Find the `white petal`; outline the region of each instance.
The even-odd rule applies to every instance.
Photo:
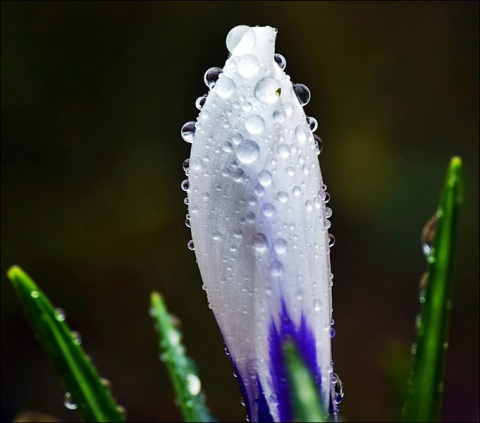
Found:
[[[331,400],[331,279],[327,223],[325,215],[325,194],[313,136],[308,126],[306,117],[293,89],[290,79],[274,60],[275,29],[268,27],[241,27],[233,28],[227,38],[227,45],[231,53],[216,84],[210,91],[198,118],[190,158],[188,199],[192,234],[198,263],[210,303],[223,335],[227,347],[245,386],[253,419],[258,418],[255,399],[259,396],[259,381],[275,422],[280,418],[270,369],[271,361],[269,340],[272,322],[281,331],[282,303],[295,327],[299,329],[303,317],[313,333],[315,360],[322,377],[322,397],[327,407]]]

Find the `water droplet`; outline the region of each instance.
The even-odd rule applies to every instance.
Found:
[[[254,162],[258,158],[259,154],[259,147],[257,143],[253,141],[247,139],[242,141],[238,147],[236,153],[238,158],[242,163],[249,164]]]
[[[424,227],[422,231],[421,237],[422,249],[426,258],[428,262],[432,255],[433,249],[432,245],[434,241],[435,237],[438,220],[438,215],[436,212],[427,222]]]
[[[211,89],[215,86],[216,83],[219,78],[219,76],[223,71],[224,70],[218,67],[211,67],[205,72],[204,77],[204,81],[207,87]]]
[[[279,191],[276,197],[278,201],[282,203],[286,203],[287,202],[289,197],[287,193],[284,191]]]
[[[311,97],[310,90],[303,84],[298,83],[293,85],[293,89],[301,106],[305,106],[309,102]]]
[[[255,214],[252,212],[250,212],[245,215],[245,217],[247,222],[249,223],[253,223],[255,220]]]
[[[329,248],[332,248],[335,243],[335,236],[334,238],[333,234],[329,234],[328,237],[328,244]]]
[[[283,267],[282,263],[276,260],[274,260],[270,265],[270,271],[272,276],[277,277],[281,276],[283,273]]]
[[[240,75],[245,78],[249,78],[254,76],[258,73],[259,69],[259,62],[256,56],[250,55],[243,55],[239,60],[237,66],[237,70]]]
[[[269,186],[272,182],[272,176],[270,172],[265,170],[259,173],[258,180],[259,184],[265,187]]]
[[[291,150],[289,146],[286,144],[280,144],[277,149],[277,150],[279,154],[282,158],[288,158],[290,155]]]
[[[287,250],[287,243],[284,239],[280,238],[274,242],[274,249],[277,253],[282,254],[286,252]]]
[[[218,95],[223,98],[227,98],[229,97],[234,93],[235,89],[235,84],[232,79],[225,77],[221,78],[219,78],[219,79],[215,85],[215,87],[214,92]]]
[[[244,172],[241,168],[238,168],[234,170],[231,175],[233,180],[236,182],[240,182],[243,180]]]
[[[312,201],[308,200],[305,203],[305,207],[307,210],[308,211],[312,211],[314,207]]]
[[[242,230],[238,229],[235,229],[233,233],[234,237],[238,239],[242,239],[243,238],[243,234]]]
[[[245,120],[245,127],[248,132],[252,134],[257,134],[261,133],[264,129],[265,127],[265,123],[263,119],[263,118],[258,115],[254,115],[249,117]]]
[[[255,88],[254,93],[257,99],[264,102],[268,104],[272,104],[278,101],[279,97],[280,99],[281,90],[279,82],[273,78],[267,77],[262,79],[257,83]]]
[[[67,391],[64,396],[64,405],[67,409],[71,410],[75,410],[78,408],[77,404],[73,402],[73,399],[71,393]]]
[[[265,189],[259,184],[257,184],[254,188],[254,192],[257,196],[261,196],[265,193]]]
[[[195,134],[195,122],[193,121],[189,121],[182,126],[181,131],[181,135],[184,141],[191,143],[193,142]]]
[[[286,67],[286,60],[284,56],[278,53],[275,53],[274,56],[274,61],[277,63],[281,70],[284,70]]]
[[[214,233],[213,231],[212,238],[213,240],[217,241],[221,240],[221,236],[220,232],[216,231]]]
[[[302,144],[308,140],[310,136],[310,132],[309,128],[305,125],[298,125],[295,130],[295,135],[299,142]]]
[[[295,168],[292,166],[290,166],[286,168],[286,172],[288,176],[294,176],[295,174]]]
[[[277,109],[273,114],[273,118],[275,122],[282,123],[285,121],[286,117],[286,111],[281,108],[279,109]]]
[[[187,191],[189,190],[189,181],[188,179],[184,179],[186,180],[182,181],[181,186],[182,190]]]
[[[259,252],[265,251],[266,250],[268,245],[267,240],[264,234],[260,233],[255,233],[252,238],[252,244],[255,250]]]
[[[82,343],[82,337],[80,333],[76,331],[72,331],[71,333],[72,339],[73,337],[73,342],[77,345],[81,345]]]
[[[39,297],[39,292],[35,290],[30,293],[31,297],[35,299]]]
[[[186,158],[188,159],[185,159],[182,166],[186,176],[188,176],[189,172],[189,165],[190,159]]]
[[[263,215],[267,217],[271,217],[274,215],[275,211],[275,209],[273,205],[269,203],[267,203],[263,205],[262,210]]]
[[[187,377],[187,383],[188,389],[191,395],[195,396],[199,394],[201,389],[201,383],[199,378],[194,374],[188,374]]]
[[[195,102],[195,105],[198,110],[201,110],[204,105],[206,101],[207,95],[203,95],[203,96],[198,97]]]
[[[321,300],[317,299],[314,299],[313,306],[314,306],[314,310],[316,311],[320,311],[322,307],[322,303]]]
[[[117,412],[121,414],[124,418],[126,415],[126,409],[125,407],[121,405],[117,405],[116,408]]]
[[[427,291],[423,290],[419,292],[419,301],[422,305],[425,301],[426,297],[426,292]]]
[[[187,246],[189,250],[193,251],[195,249],[193,240],[189,240],[191,241],[188,241]]]
[[[66,313],[64,309],[60,308],[55,308],[55,318],[58,319],[56,320],[61,322],[65,321],[66,317]]]
[[[413,355],[415,355],[417,351],[417,343],[414,343],[411,345],[410,352]]]
[[[313,136],[315,144],[315,151],[318,156],[322,151],[323,149],[323,142],[320,137],[316,134],[313,134]]]
[[[294,196],[300,196],[302,192],[300,187],[296,186],[294,187],[293,188],[293,192]]]
[[[189,218],[187,219],[185,219],[185,225],[187,228],[191,228],[191,222]]]
[[[331,328],[330,331],[330,337],[333,338],[334,338],[336,333],[334,328]]]
[[[108,379],[104,378],[101,378],[100,380],[103,387],[107,389],[110,389],[111,387],[111,383]]]
[[[326,207],[325,212],[325,216],[326,218],[330,218],[332,216],[333,212],[331,208],[330,207]]]
[[[306,120],[307,120],[307,124],[312,132],[314,132],[317,130],[318,126],[318,124],[317,120],[313,117],[307,117]]]
[[[226,38],[226,46],[230,53],[237,55],[243,55],[249,52],[254,45],[256,37],[253,29],[248,26],[244,25],[239,25],[230,30]]]
[[[336,403],[336,404],[340,404],[344,397],[343,384],[338,376],[334,371],[332,374],[332,383],[334,391],[334,399]]]

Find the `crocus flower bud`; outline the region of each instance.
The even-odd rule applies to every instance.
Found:
[[[195,252],[209,302],[219,326],[241,387],[250,421],[292,421],[292,407],[282,347],[286,339],[294,342],[306,365],[314,376],[324,408],[332,415],[336,410],[334,387],[336,375],[332,372],[331,339],[332,304],[331,295],[332,278],[329,253],[335,239],[328,232],[331,210],[325,205],[328,200],[317,157],[321,147],[320,138],[312,133],[317,127],[316,119],[306,117],[302,106],[309,102],[310,92],[306,86],[292,83],[284,71],[285,59],[274,52],[276,29],[269,27],[250,27],[241,25],[234,28],[227,35],[226,43],[230,54],[223,69],[211,68],[205,73],[205,82],[210,89],[208,95],[198,98],[196,105],[201,110],[196,122],[188,122],[182,129],[182,137],[192,144],[190,159],[185,165],[188,178],[181,185],[188,194],[189,222],[193,239],[188,246]]]

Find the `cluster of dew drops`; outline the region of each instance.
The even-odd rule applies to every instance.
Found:
[[[78,404],[74,401],[73,396],[70,391],[66,391],[64,395],[63,402],[64,406],[69,410],[78,410]],[[65,322],[66,318],[66,313],[64,309],[60,308],[55,308],[55,319],[59,322]],[[73,341],[75,345],[82,346],[82,338],[80,333],[75,331],[71,331],[70,333]],[[111,382],[105,378],[101,378],[100,380],[104,388],[111,391]],[[125,417],[126,413],[125,407],[118,405],[116,410]],[[37,290],[33,290],[30,294],[33,299],[37,299],[41,296]],[[90,360],[89,355],[86,359]]]
[[[306,123],[313,135],[316,155],[320,155],[323,149],[323,141],[318,135],[314,133],[318,128],[318,122],[314,117],[306,116]],[[204,75],[204,83],[210,90],[214,87],[223,71],[223,69],[218,67],[212,67],[207,70]],[[300,105],[304,106],[310,101],[311,95],[308,87],[300,83],[295,83],[293,88]],[[194,142],[195,137],[196,125],[196,121],[189,121],[182,126],[181,131],[181,135],[184,141],[190,144]],[[183,163],[183,169],[187,178],[181,182],[181,187],[183,191],[188,192],[189,188],[189,165],[190,159],[186,158]],[[274,60],[283,71],[286,67],[286,60],[282,54],[274,53]],[[327,186],[324,184],[319,194],[321,199],[327,204],[331,197],[327,191]],[[208,93],[196,98],[195,105],[198,110],[201,110],[205,103]],[[332,209],[326,206],[325,213],[325,229],[329,229],[331,225],[329,219],[332,215]],[[335,243],[335,238],[332,234],[328,234],[328,245],[330,249]],[[191,226],[189,213],[186,213],[185,224],[189,229]],[[189,240],[187,244],[188,249],[192,251],[195,249],[193,240]],[[313,210],[313,205],[311,201],[307,201],[305,207],[309,210]],[[188,206],[188,197],[186,197],[183,202]]]

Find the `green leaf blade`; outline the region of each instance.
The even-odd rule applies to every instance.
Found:
[[[459,207],[463,200],[463,187],[462,162],[460,158],[454,156],[450,162],[442,192],[437,214],[436,233],[431,250],[427,257],[428,265],[428,272],[427,285],[425,291],[421,296],[422,305],[417,327],[417,342],[404,410],[404,421],[411,422],[431,422],[440,421],[441,407],[443,392],[448,342],[448,336],[452,291],[452,275],[456,233]]]
[[[192,360],[185,355],[185,347],[180,343],[181,335],[174,325],[171,317],[169,314],[162,297],[158,292],[151,293],[151,315],[155,320],[160,336],[160,359],[165,362],[173,386],[180,410],[186,422],[216,422],[216,419],[212,416],[205,403],[205,397],[201,391],[201,383],[196,371],[195,364]]]
[[[313,376],[302,359],[295,345],[292,341],[286,341],[283,346],[283,351],[286,364],[288,385],[290,390],[295,422],[328,422],[328,415],[323,408],[321,399]]]
[[[104,385],[101,378],[81,346],[72,334],[71,330],[63,320],[45,294],[40,290],[32,279],[19,266],[13,266],[8,270],[8,275],[30,323],[35,333],[60,375],[66,388],[83,419],[90,422],[124,422],[125,420],[110,392]]]

